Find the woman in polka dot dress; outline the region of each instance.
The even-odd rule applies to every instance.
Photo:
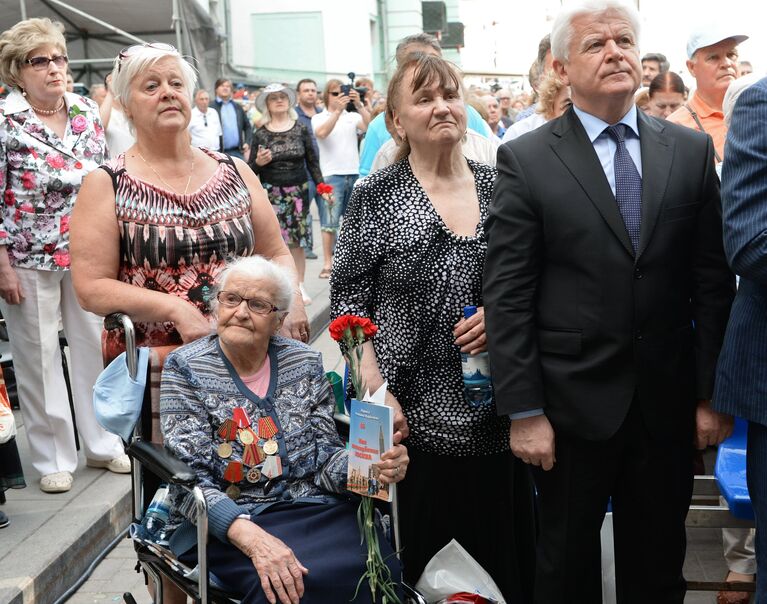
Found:
[[[406,435],[411,459],[407,477],[399,486],[400,515],[405,579],[414,585],[432,556],[454,537],[492,576],[509,602],[529,602],[532,588],[534,526],[531,482],[527,469],[510,453],[508,419],[497,415],[494,403],[473,407],[464,399],[460,353],[485,351],[482,275],[486,246],[483,225],[492,194],[495,172],[492,167],[467,160],[461,153],[461,141],[467,128],[460,72],[451,64],[435,56],[419,54],[409,58],[398,69],[388,88],[388,110],[400,149],[400,161],[361,180],[356,187],[342,225],[331,280],[331,315],[354,314],[370,317],[380,328],[373,341],[364,345],[363,376],[371,391],[388,380],[387,403],[396,408],[395,429]],[[463,306],[478,305],[481,310],[469,319],[461,319]]]

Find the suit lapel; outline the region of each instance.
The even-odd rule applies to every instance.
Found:
[[[649,243],[660,212],[671,169],[674,148],[673,141],[663,133],[664,125],[659,121],[649,119],[640,111],[638,115],[638,121],[640,136],[642,167],[642,206],[640,240],[638,252],[638,258],[643,253]]]
[[[555,153],[565,165],[579,184],[628,253],[634,257],[633,248],[621,214],[601,164],[581,123],[571,108],[560,120],[552,132],[557,139],[551,146]]]

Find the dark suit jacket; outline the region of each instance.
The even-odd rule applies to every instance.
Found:
[[[725,148],[725,161],[723,165],[722,192],[724,211],[724,241],[728,259],[735,273],[741,276],[739,289],[734,303],[718,368],[714,406],[718,410],[745,418],[767,426],[767,77],[756,83],[742,93],[735,106]]]
[[[639,114],[643,182],[641,240],[636,258],[608,180],[581,123],[571,108],[565,115],[499,148],[495,194],[486,228],[489,238],[484,287],[488,341],[498,412],[508,414],[542,407],[554,428],[591,440],[607,439],[619,429],[636,394],[647,425],[658,436],[692,439],[695,401],[712,395],[715,368],[734,291],[734,278],[727,267],[722,246],[720,204],[711,137]]]
[[[237,122],[238,130],[240,137],[239,151],[242,152],[243,146],[245,144],[251,145],[252,139],[252,126],[240,104],[235,101],[232,101],[234,106]],[[209,107],[215,108],[221,120],[221,110],[222,102],[215,99],[209,103]],[[220,149],[224,151],[223,138],[223,134],[220,138]],[[222,125],[223,130],[223,121],[221,121]]]

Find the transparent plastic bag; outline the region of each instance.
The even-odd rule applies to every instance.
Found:
[[[438,603],[455,594],[462,592],[472,593],[481,595],[492,603],[507,604],[499,589],[490,576],[454,538],[429,561],[415,587],[430,603]]]

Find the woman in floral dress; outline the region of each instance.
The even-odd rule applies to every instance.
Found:
[[[264,89],[256,101],[257,106],[266,121],[254,134],[253,148],[256,152],[251,152],[250,168],[259,176],[278,219],[283,239],[288,246],[297,268],[301,293],[305,305],[312,302],[303,287],[305,271],[305,248],[311,248],[311,222],[306,220],[309,209],[307,166],[316,185],[324,184],[318,156],[313,143],[311,132],[300,122],[294,108],[296,98],[293,90],[280,84],[271,84]]]
[[[0,79],[12,86],[12,92],[0,102],[0,178],[5,196],[0,207],[0,308],[7,322],[22,411],[29,441],[31,464],[42,476],[40,487],[45,492],[69,491],[78,459],[59,343],[59,318],[63,323],[71,355],[71,388],[80,439],[88,465],[126,474],[131,468],[118,437],[105,432],[96,421],[92,407],[92,388],[101,368],[99,318],[82,310],[76,298],[69,270],[69,220],[83,177],[103,161],[107,149],[96,103],[65,90],[68,61],[62,24],[35,18],[18,23],[0,36]]]

